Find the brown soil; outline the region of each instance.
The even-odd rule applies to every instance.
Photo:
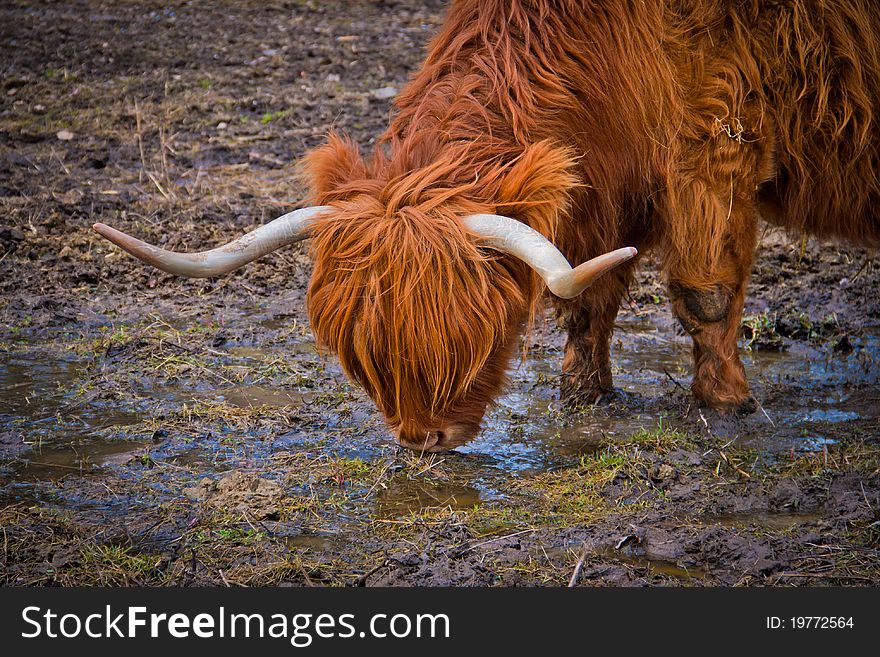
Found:
[[[548,320],[529,337],[529,351],[478,441],[456,453],[421,459],[396,450],[371,402],[344,378],[335,359],[317,354],[302,303],[311,266],[304,246],[288,249],[222,279],[192,282],[157,273],[120,254],[89,230],[99,220],[179,251],[215,245],[301,203],[305,193],[295,163],[332,130],[344,131],[367,149],[387,124],[393,94],[419,65],[425,43],[443,19],[443,3],[435,0],[367,2],[6,2],[0,10],[0,209],[0,529],[0,582],[7,584],[187,585],[191,584],[508,585],[711,585],[875,585],[880,583],[880,367],[880,274],[872,254],[851,245],[823,244],[768,229],[762,237],[743,329],[743,356],[761,411],[747,418],[719,417],[695,407],[688,392],[689,346],[670,315],[663,286],[649,262],[619,319],[613,347],[619,399],[608,407],[561,411],[557,400],[562,337]]]

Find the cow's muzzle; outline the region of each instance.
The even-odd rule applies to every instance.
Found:
[[[462,426],[448,425],[441,429],[428,431],[416,436],[405,436],[399,433],[396,438],[399,445],[410,450],[421,453],[437,453],[447,451],[465,444],[474,438],[476,432]]]

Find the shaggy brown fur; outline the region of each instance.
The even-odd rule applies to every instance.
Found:
[[[317,203],[336,205],[341,211],[317,225],[313,247],[316,268],[309,292],[311,322],[320,342],[339,354],[344,367],[374,398],[406,446],[444,449],[474,436],[487,404],[497,395],[514,344],[540,289],[523,264],[482,249],[458,219],[471,212],[496,212],[518,218],[550,237],[573,263],[625,245],[660,249],[675,311],[694,340],[694,393],[701,402],[723,409],[749,408],[750,396],[737,351],[737,333],[755,246],[758,213],[787,227],[873,246],[880,244],[880,141],[874,114],[880,107],[880,6],[872,0],[692,0],[641,2],[582,0],[461,0],[454,2],[422,68],[397,100],[398,113],[369,164],[349,144],[334,136],[306,162]],[[633,262],[608,274],[579,298],[556,305],[569,336],[564,363],[563,393],[592,402],[611,389],[609,342],[614,318],[635,266]]]

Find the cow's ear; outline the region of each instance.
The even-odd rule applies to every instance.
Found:
[[[557,215],[569,207],[572,191],[581,184],[575,172],[574,158],[569,150],[547,141],[542,141],[531,145],[518,157],[501,178],[497,194],[499,213],[527,221],[534,229],[552,235]]]
[[[342,137],[335,133],[331,133],[326,143],[307,154],[302,163],[302,168],[305,179],[311,191],[314,202],[321,204],[337,199],[345,195],[345,189],[354,181],[366,178],[366,167],[357,147],[350,139]]]

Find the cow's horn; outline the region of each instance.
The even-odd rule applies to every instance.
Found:
[[[288,213],[225,245],[208,251],[193,253],[175,253],[153,246],[101,223],[94,224],[93,229],[104,237],[140,260],[172,274],[190,277],[211,277],[229,272],[282,247],[305,239],[309,236],[311,224],[316,216],[332,210],[330,206],[316,206],[301,209]]]
[[[573,268],[555,246],[540,233],[527,225],[509,217],[490,214],[477,214],[465,217],[464,224],[470,231],[485,239],[491,247],[521,259],[538,273],[555,296],[568,299],[577,296],[593,283],[601,274],[637,255],[637,250],[632,247],[626,247],[601,255]]]

